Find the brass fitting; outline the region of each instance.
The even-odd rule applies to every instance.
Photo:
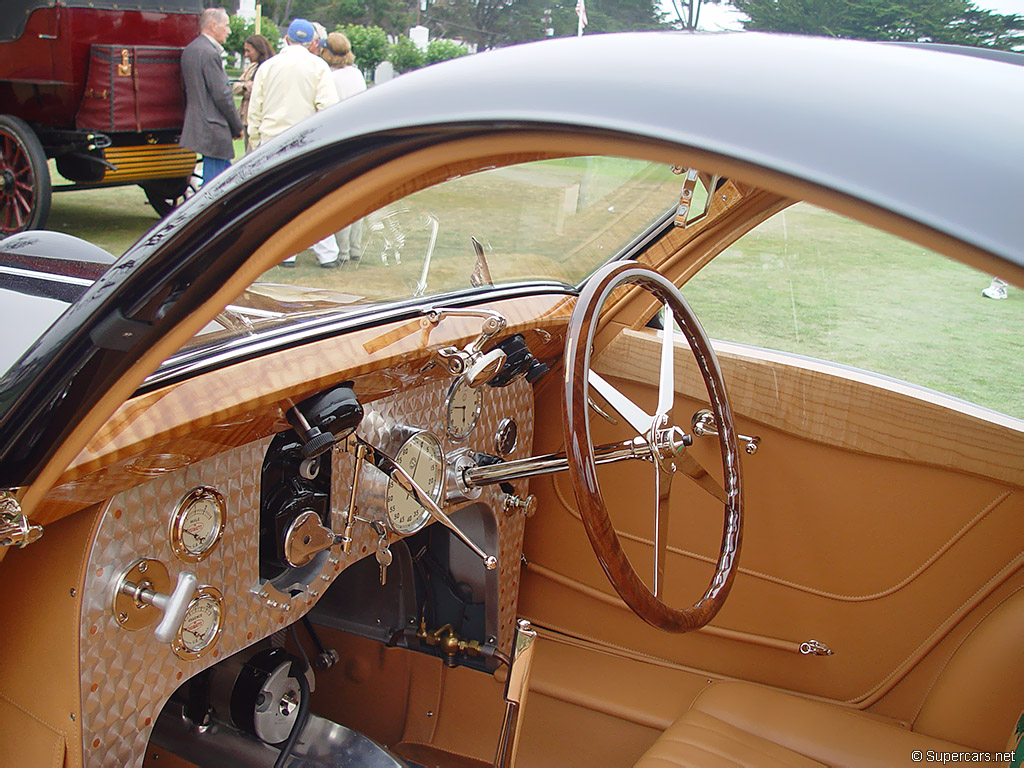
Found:
[[[451,624],[447,624],[434,631],[428,631],[422,618],[415,636],[429,646],[438,648],[446,665],[452,667],[456,666],[458,656],[478,656],[482,655],[483,645],[478,641],[465,639],[458,636]]]

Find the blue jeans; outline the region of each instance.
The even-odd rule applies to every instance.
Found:
[[[212,157],[210,156],[203,156],[203,185],[209,182],[217,175],[228,169],[231,164],[231,160]]]

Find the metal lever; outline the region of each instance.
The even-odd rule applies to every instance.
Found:
[[[506,709],[494,762],[495,768],[511,768],[515,763],[519,734],[518,725],[521,718],[527,692],[532,661],[534,642],[538,634],[528,620],[520,619],[517,623],[517,627],[514,644],[514,654],[506,683]]]
[[[699,437],[706,436],[714,436],[718,435],[717,425],[713,413],[708,409],[701,409],[694,414],[691,421],[694,434]],[[749,455],[753,455],[757,452],[761,439],[759,436],[750,436],[737,434],[737,439],[745,443],[745,452]]]
[[[484,354],[482,351],[485,344],[492,338],[503,331],[507,325],[507,320],[499,313],[489,310],[484,310],[431,307],[423,311],[429,322],[436,325],[446,316],[480,317],[484,321],[478,336],[462,350],[452,346],[442,348],[436,352],[437,361],[446,367],[453,376],[465,375],[470,386],[479,387],[492,378],[502,367],[507,356],[503,350],[496,348]]]
[[[114,612],[119,625],[127,629],[139,629],[149,625],[157,616],[151,608],[164,614],[154,631],[154,638],[161,643],[170,643],[176,638],[189,604],[195,595],[198,579],[193,573],[186,571],[180,572],[174,589],[168,594],[161,591],[169,581],[166,567],[157,560],[140,560],[127,571],[119,580],[114,599]]]
[[[394,480],[422,506],[428,511],[433,518],[449,529],[480,558],[487,570],[494,570],[498,564],[497,557],[487,554],[463,532],[397,462],[387,454],[356,436],[355,439],[357,446],[364,446],[365,456],[376,467]]]
[[[293,567],[302,567],[311,562],[316,554],[344,541],[344,535],[336,533],[323,525],[318,514],[312,510],[305,510],[297,516],[289,526],[284,538],[284,553],[286,561]]]

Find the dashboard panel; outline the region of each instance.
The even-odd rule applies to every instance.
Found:
[[[85,570],[84,597],[80,623],[82,724],[86,766],[140,766],[155,721],[171,694],[191,677],[297,621],[310,610],[339,575],[364,558],[373,558],[387,513],[384,476],[375,467],[365,466],[355,484],[353,455],[337,445],[330,453],[330,528],[343,531],[354,485],[359,520],[353,527],[349,553],[334,545],[282,580],[267,581],[260,576],[261,471],[273,438],[266,437],[151,479],[108,499],[97,521]],[[454,380],[446,375],[368,403],[357,435],[373,445],[382,445],[395,430],[426,430],[437,438],[445,456],[494,454],[500,425],[514,419],[519,437],[506,458],[528,457],[534,432],[532,388],[523,378],[502,387],[480,387],[480,415],[474,427],[448,430],[448,396]],[[196,609],[199,632],[220,632],[200,653],[184,653],[155,638],[152,624],[137,630],[124,629],[112,606],[121,576],[143,557],[166,565],[172,586],[182,571],[192,572],[207,600]],[[439,505],[450,516],[470,506],[489,517],[482,530],[494,532],[478,545],[498,558],[498,568],[487,572],[488,628],[502,653],[511,651],[515,621],[524,520],[520,513],[502,511],[506,489],[488,485],[470,499],[455,487],[453,471],[446,471]],[[199,489],[223,498],[223,520],[217,543],[203,548],[200,560],[185,552],[173,532],[184,501],[196,495]],[[212,595],[219,606],[219,628],[211,627]],[[526,480],[511,483],[516,494],[526,496]],[[205,510],[195,521],[200,530],[210,526]]]

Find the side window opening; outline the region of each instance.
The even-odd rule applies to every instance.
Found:
[[[815,206],[802,203],[782,211],[743,237],[683,286],[683,291],[712,338],[820,359],[876,373],[950,395],[1017,418],[1024,418],[1024,357],[1019,353],[1024,334],[1024,293],[1009,285],[1005,301],[982,294],[992,283],[993,277],[941,256],[918,245]]]

